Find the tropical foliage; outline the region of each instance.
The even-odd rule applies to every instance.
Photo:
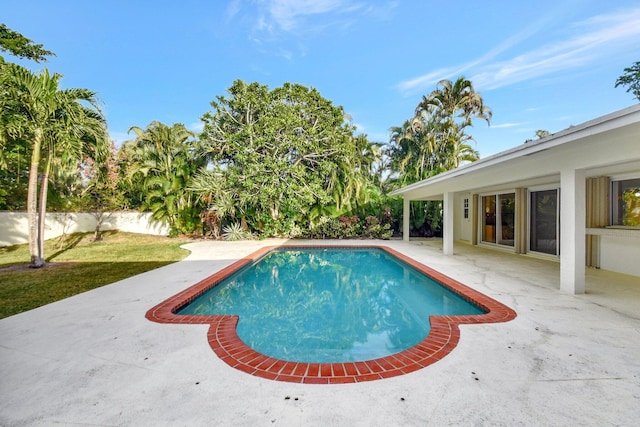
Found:
[[[179,124],[151,123],[145,128],[133,126],[129,131],[136,137],[117,148],[112,145],[97,162],[90,152],[82,153],[82,162],[72,161],[59,150],[55,173],[50,176],[52,205],[57,210],[89,210],[99,219],[94,238],[99,239],[99,227],[110,211],[120,209],[151,210],[154,218],[168,223],[174,234],[204,234],[214,238],[239,239],[254,236],[279,236],[325,238],[346,238],[353,237],[388,238],[398,227],[402,208],[401,201],[386,196],[390,190],[477,159],[477,153],[470,144],[471,138],[465,131],[474,117],[489,120],[490,113],[468,81],[460,78],[455,84],[445,81],[419,104],[413,117],[399,127],[393,127],[389,144],[372,142],[364,135],[355,135],[355,128],[341,107],[335,106],[315,89],[288,83],[274,90],[258,83],[234,82],[226,96],[219,96],[211,104],[213,109],[202,116],[204,131],[198,135]],[[4,154],[8,164],[0,177],[13,184],[5,187],[11,192],[3,198],[5,205],[14,209],[20,206],[16,197],[28,176],[23,172],[34,147],[27,139],[15,138]],[[437,235],[441,220],[439,204],[413,202],[411,206],[411,228],[414,235]],[[60,79],[56,74],[48,79]]]
[[[118,148],[106,139],[106,124],[94,92],[86,89],[60,89],[61,75],[44,70],[38,74],[1,59],[0,68],[0,209],[27,209],[33,266],[44,263],[42,237],[47,203],[55,211],[85,210],[95,214],[98,225],[93,239],[100,240],[100,226],[112,210],[135,209],[151,211],[155,219],[166,222],[174,234],[202,234],[214,238],[234,239],[275,236],[328,238],[366,237],[387,239],[398,227],[403,202],[387,195],[391,190],[432,176],[479,158],[468,130],[475,118],[489,122],[492,114],[470,82],[462,76],[453,82],[444,80],[419,102],[413,115],[400,126],[390,128],[389,143],[374,142],[357,130],[341,106],[334,105],[315,89],[290,83],[272,89],[257,82],[234,81],[225,95],[214,97],[210,110],[201,117],[203,131],[197,134],[179,123],[169,125],[155,121],[145,127],[131,126],[132,139]],[[3,25],[0,29],[0,49],[17,57],[43,61],[52,53]],[[437,234],[441,220],[439,203],[411,203],[411,234],[428,235]]]
[[[109,218],[114,212],[121,210],[126,206],[126,199],[120,188],[121,179],[120,166],[117,162],[117,151],[112,141],[106,160],[98,164],[89,157],[85,157],[84,161],[81,165],[81,179],[77,179],[78,175],[69,174],[69,181],[74,182],[73,177],[75,176],[77,189],[70,194],[80,194],[80,199],[77,204],[82,210],[90,212],[95,217],[96,223],[93,240],[98,241],[102,239],[101,228],[105,220]],[[59,183],[60,179],[53,181]]]
[[[234,222],[264,235],[288,235],[299,226],[305,227],[316,221],[326,212],[335,215],[354,208],[367,200],[365,190],[370,184],[370,171],[376,159],[376,147],[363,136],[354,137],[355,128],[346,120],[344,111],[321,96],[317,90],[300,85],[287,83],[271,91],[266,85],[236,81],[229,89],[229,96],[220,96],[211,103],[213,110],[203,115],[204,131],[201,137],[202,147],[211,166],[196,177],[191,188],[202,195],[208,209],[213,210],[225,221]]]
[[[640,102],[640,61],[636,61],[633,65],[624,69],[624,74],[617,78],[615,84],[616,89],[620,85],[628,87],[626,91],[632,93],[636,99]]]
[[[0,167],[9,168],[8,160],[16,160],[15,155],[23,150],[31,157],[29,162],[26,206],[28,215],[28,231],[32,266],[37,267],[44,265],[44,220],[47,206],[48,186],[52,173],[78,164],[84,155],[102,162],[107,148],[107,135],[105,119],[100,110],[95,92],[85,89],[60,89],[61,74],[52,74],[46,69],[36,74],[21,66],[1,60],[0,65],[0,144],[4,154],[0,156]],[[40,60],[50,52],[2,26],[0,33],[1,46],[15,55]]]
[[[126,173],[130,183],[138,179],[144,191],[144,197],[140,209],[151,211],[154,219],[167,222],[174,233],[192,232],[199,222],[196,198],[193,193],[187,190],[191,177],[205,165],[206,159],[200,155],[198,141],[193,132],[187,130],[183,124],[175,124],[168,126],[159,122],[151,122],[146,129],[133,127],[129,130],[136,135],[136,139],[125,143],[122,149],[127,158]]]
[[[443,80],[438,83],[438,88],[423,98],[417,107],[413,118],[406,121],[401,127],[391,127],[391,148],[390,153],[392,169],[397,173],[402,184],[415,182],[457,167],[463,163],[478,160],[478,154],[471,144],[474,139],[465,131],[472,123],[472,118],[479,118],[490,122],[491,111],[485,106],[481,97],[474,89],[470,81],[460,77],[454,82]]]
[[[0,51],[4,52],[8,51],[15,57],[30,59],[36,62],[45,61],[47,60],[47,56],[55,56],[54,53],[45,49],[42,44],[37,44],[32,41],[21,34],[10,29],[4,24],[0,24]],[[0,55],[0,61],[4,60]]]
[[[389,155],[393,177],[393,183],[396,187],[419,181],[478,159],[480,155],[471,144],[473,139],[465,130],[472,125],[474,119],[483,119],[489,124],[492,113],[484,103],[479,93],[475,91],[471,82],[463,77],[459,77],[455,82],[444,80],[440,81],[437,88],[428,95],[424,96],[415,111],[413,118],[406,120],[402,125],[390,129],[390,138]],[[437,233],[441,223],[440,202],[411,202],[411,228],[417,234],[432,234]]]

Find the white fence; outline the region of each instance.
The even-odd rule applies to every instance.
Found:
[[[132,212],[115,212],[107,215],[100,230],[117,230],[135,233],[158,235],[169,235],[169,229],[166,224],[152,221],[150,213]],[[73,213],[47,213],[45,224],[45,240],[55,238],[64,234],[94,231],[96,226],[96,217],[91,213],[83,212]],[[28,243],[28,225],[26,212],[11,212],[5,211],[0,213],[0,247]]]

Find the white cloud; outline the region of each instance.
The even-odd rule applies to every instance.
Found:
[[[240,11],[241,9],[241,0],[232,0],[228,6],[227,5],[226,14],[227,20],[233,19]]]
[[[504,124],[492,125],[491,124],[491,128],[496,129],[504,128],[508,128],[517,127],[522,125],[522,123],[502,123]]]
[[[396,87],[406,95],[423,91],[437,84],[440,80],[447,79],[451,79],[464,73],[468,70],[494,59],[503,52],[518,44],[520,42],[532,36],[543,28],[548,21],[548,17],[544,17],[531,24],[520,32],[509,38],[482,56],[467,63],[446,68],[436,70],[415,78],[401,82]]]
[[[538,21],[520,33],[510,38],[483,56],[468,63],[431,72],[407,81],[400,82],[396,88],[405,93],[421,91],[432,86],[441,79],[450,78],[468,70],[473,71],[473,75],[469,77],[477,89],[489,90],[511,85],[526,80],[531,80],[605,60],[612,52],[638,48],[638,40],[640,36],[640,8],[593,17],[569,26],[566,30],[574,34],[565,39],[543,45],[538,48],[499,62],[489,62],[530,36],[542,29],[545,24],[545,19]]]
[[[292,35],[299,39],[303,35],[319,35],[331,30],[349,28],[364,16],[378,20],[386,20],[397,6],[397,1],[387,1],[372,5],[360,0],[253,0],[244,11],[252,25],[250,39],[256,43],[261,44],[279,42]],[[232,19],[241,19],[240,0],[235,0],[227,9],[227,18]]]
[[[404,81],[396,85],[399,90],[407,95],[411,93],[421,91],[425,88],[433,86],[443,79],[447,79],[459,73],[463,69],[459,67],[454,68],[439,69],[413,79]]]
[[[291,31],[299,27],[300,20],[306,16],[324,14],[335,11],[348,10],[353,7],[350,1],[340,0],[275,0],[269,2],[268,15],[277,25],[281,29],[285,31]]]

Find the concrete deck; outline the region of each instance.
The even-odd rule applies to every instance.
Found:
[[[559,265],[553,262],[462,245],[455,246],[455,256],[443,257],[437,241],[379,241],[515,309],[519,317],[507,323],[462,325],[460,343],[445,359],[408,375],[364,383],[337,385],[305,385],[264,380],[233,369],[217,358],[206,341],[207,325],[174,325],[153,323],[144,318],[148,309],[225,266],[263,246],[287,242],[270,240],[258,242],[200,242],[187,245],[193,253],[184,261],[137,276],[0,321],[0,425],[175,426],[347,425],[352,426],[508,426],[529,425],[634,426],[640,424],[640,279],[598,270],[587,270],[587,294],[575,296],[558,291]],[[363,243],[356,241],[338,242],[345,245]]]

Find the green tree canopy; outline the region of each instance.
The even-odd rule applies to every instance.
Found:
[[[616,88],[621,85],[624,86],[628,86],[626,91],[632,93],[637,100],[640,101],[640,61],[637,61],[631,66],[624,69],[624,74],[619,77],[616,81],[615,86]]]
[[[0,51],[4,52],[8,51],[12,55],[20,58],[24,58],[34,60],[35,62],[46,61],[48,56],[55,56],[55,54],[48,50],[44,49],[42,44],[37,44],[32,41],[21,34],[10,29],[4,24],[0,24]]]
[[[286,83],[281,87],[271,90],[264,85],[236,80],[228,91],[230,96],[220,96],[211,103],[213,110],[201,117],[205,125],[202,137],[203,145],[211,162],[212,169],[201,176],[199,190],[208,190],[212,207],[232,213],[231,220],[246,216],[254,230],[270,235],[287,233],[293,226],[308,223],[310,212],[314,206],[334,206],[344,200],[346,195],[356,195],[357,189],[347,189],[343,186],[357,186],[359,181],[352,177],[367,173],[370,161],[360,157],[371,147],[354,137],[355,128],[346,119],[342,107],[335,106],[315,89],[296,84]],[[343,194],[336,203],[333,189]]]
[[[78,164],[83,155],[89,155],[98,162],[104,161],[108,146],[106,123],[98,104],[95,92],[85,89],[59,89],[59,82],[62,76],[56,73],[51,75],[47,69],[36,75],[18,64],[7,63],[0,68],[0,90],[3,95],[0,99],[0,142],[12,152],[15,145],[21,146],[27,140],[30,144],[30,160],[27,199],[27,206],[31,260],[33,267],[41,267],[44,263],[43,245],[44,235],[44,223],[47,201],[47,190],[51,172],[62,165],[68,166],[70,161]],[[40,197],[38,202],[37,195],[40,182]],[[39,205],[40,211],[39,217],[35,214]]]
[[[31,154],[29,141],[15,136],[9,136],[7,132],[12,126],[11,121],[15,118],[7,108],[10,103],[8,89],[11,76],[11,65],[4,63],[4,58],[0,55],[0,111],[0,209],[15,208],[24,209],[26,197],[26,186],[28,171],[28,159]],[[56,56],[53,52],[43,49],[42,44],[36,44],[21,34],[10,29],[4,24],[0,24],[0,52],[8,52],[16,57],[31,59],[37,62],[47,60],[46,56],[51,55]]]
[[[491,110],[485,105],[481,96],[475,91],[471,82],[463,77],[459,77],[455,82],[444,80],[439,82],[437,88],[423,98],[417,107],[413,119],[407,121],[400,127],[391,127],[390,151],[391,163],[394,172],[399,175],[399,184],[409,184],[457,167],[464,162],[471,162],[478,159],[478,153],[470,144],[472,137],[466,133],[465,129],[471,126],[473,118],[480,118],[490,123]]]
[[[152,122],[144,129],[135,126],[130,129],[136,136],[135,140],[127,142],[122,148],[128,161],[124,165],[130,183],[140,183],[144,191],[144,201],[140,208],[151,210],[154,219],[166,221],[171,228],[172,233],[193,232],[199,219],[194,196],[188,189],[191,178],[199,169],[205,165],[206,159],[200,152],[195,134],[187,130],[183,124],[178,123],[168,126],[160,122]]]
[[[402,126],[392,127],[388,153],[390,160],[392,182],[396,187],[419,181],[457,167],[466,162],[476,161],[480,156],[470,143],[473,139],[465,130],[472,125],[473,120],[478,118],[490,123],[491,111],[485,104],[480,94],[474,90],[472,83],[463,77],[459,77],[455,82],[443,80],[438,83],[437,88],[423,98],[416,108],[414,117],[404,122]],[[411,207],[411,225],[413,230],[430,230],[427,234],[439,228],[441,221],[440,205],[434,202],[412,202]]]

